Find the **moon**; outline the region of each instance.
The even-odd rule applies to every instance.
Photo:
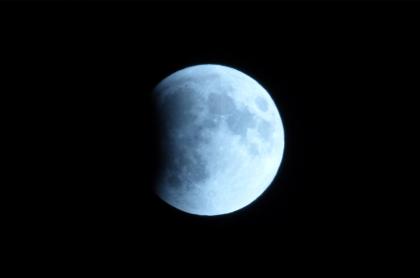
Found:
[[[192,214],[210,216],[225,214],[236,211],[252,203],[269,187],[277,173],[283,156],[284,146],[284,129],[278,109],[269,94],[259,83],[249,76],[233,68],[221,65],[206,64],[188,67],[172,74],[164,79],[155,87],[153,94],[160,119],[159,124],[161,132],[160,140],[163,162],[155,189],[158,196],[168,204],[182,211]]]

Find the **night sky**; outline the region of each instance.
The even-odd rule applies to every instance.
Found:
[[[401,89],[396,73],[403,68],[401,63],[413,58],[414,40],[402,26],[413,26],[413,17],[405,16],[392,20],[388,13],[382,13],[368,5],[365,9],[347,4],[309,3],[234,3],[127,3],[95,5],[61,4],[54,6],[44,3],[38,17],[33,14],[30,7],[16,8],[22,18],[10,28],[9,54],[14,60],[9,69],[25,77],[13,87],[18,92],[27,92],[18,96],[32,116],[24,119],[24,142],[33,163],[40,167],[31,175],[41,186],[28,189],[28,196],[39,196],[24,217],[33,227],[53,227],[57,234],[77,235],[98,243],[110,238],[138,246],[151,242],[161,252],[175,256],[171,247],[195,250],[219,249],[234,244],[237,255],[249,245],[283,251],[286,246],[303,250],[309,246],[334,250],[343,244],[349,247],[387,215],[377,202],[385,189],[377,184],[380,168],[374,160],[382,160],[387,145],[375,135],[396,122],[391,115],[396,89]],[[285,130],[285,153],[278,175],[265,193],[248,207],[230,214],[212,217],[203,217],[186,214],[169,206],[155,196],[152,189],[154,178],[159,168],[157,139],[159,135],[150,94],[157,83],[173,72],[188,66],[208,63],[221,64],[235,68],[253,77],[270,93],[280,112]]]

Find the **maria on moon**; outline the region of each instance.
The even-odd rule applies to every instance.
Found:
[[[219,215],[233,212],[246,206],[259,197],[273,181],[281,163],[284,149],[284,131],[279,112],[267,91],[251,77],[230,67],[206,64],[189,67],[178,71],[167,77],[157,85],[153,93],[157,105],[162,132],[161,145],[165,154],[163,167],[156,186],[156,192],[160,198],[170,205],[188,213],[200,215]]]

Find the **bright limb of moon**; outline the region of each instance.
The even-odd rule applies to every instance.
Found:
[[[156,187],[156,192],[161,199],[170,205],[188,213],[200,215],[219,215],[233,212],[246,206],[255,200],[269,187],[277,173],[283,156],[284,146],[284,129],[278,109],[267,91],[256,81],[247,75],[235,69],[226,66],[206,64],[189,67],[173,73],[158,84],[154,91],[158,112],[161,120],[160,125],[162,133],[161,144],[164,155],[164,162]]]

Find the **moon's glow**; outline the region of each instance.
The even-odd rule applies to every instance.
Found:
[[[284,134],[282,122],[278,111],[268,92],[252,78],[232,68],[218,65],[199,65],[180,70],[161,81],[155,89],[154,94],[161,119],[162,138],[162,147],[165,155],[163,168],[156,189],[158,196],[169,204],[185,212],[201,215],[216,215],[230,213],[246,206],[260,196],[271,183],[277,172],[282,159],[284,147]]]

